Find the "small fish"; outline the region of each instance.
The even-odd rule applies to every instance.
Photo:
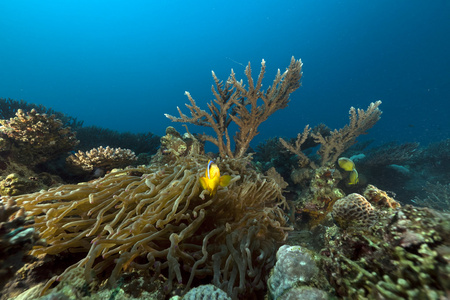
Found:
[[[342,157],[338,159],[338,163],[341,168],[346,171],[352,171],[355,167],[355,166],[354,162],[350,159],[345,157]]]
[[[355,163],[351,159],[344,157],[342,157],[338,159],[338,163],[340,167],[341,168],[345,171],[350,172],[348,177],[347,186],[355,185],[359,183],[359,176],[357,171],[355,167]]]
[[[356,169],[354,169],[350,172],[349,177],[349,179],[347,183],[349,185],[355,185],[359,183],[359,178],[358,173]]]
[[[225,187],[229,185],[231,179],[231,175],[226,175],[220,176],[220,171],[218,167],[213,161],[209,160],[208,163],[205,173],[205,176],[199,179],[201,184],[202,188],[209,191],[210,192],[210,196],[214,196],[216,193],[219,185],[223,187]]]

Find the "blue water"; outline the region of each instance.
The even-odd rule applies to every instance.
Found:
[[[188,90],[200,106],[206,108],[206,102],[211,100],[212,70],[222,79],[226,79],[232,67],[242,79],[244,66],[250,60],[256,77],[262,58],[267,61],[266,87],[271,83],[278,67],[284,71],[293,55],[304,62],[302,87],[293,94],[288,108],[278,112],[260,127],[260,134],[254,142],[273,136],[293,136],[307,124],[315,125],[322,122],[335,129],[346,125],[349,106],[365,108],[373,101],[382,100],[383,119],[370,131],[369,137],[381,142],[394,140],[426,143],[450,137],[450,122],[448,116],[450,104],[450,2],[445,0],[427,1],[412,0],[344,1],[258,1],[0,1],[0,96],[44,105],[84,121],[84,125],[95,125],[121,131],[164,133],[164,129],[172,124],[163,113],[177,115],[176,106],[184,107],[187,100],[183,93]],[[203,132],[203,128],[190,127],[191,132]]]

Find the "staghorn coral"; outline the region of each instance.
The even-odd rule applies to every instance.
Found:
[[[319,150],[316,153],[321,156],[321,167],[331,163],[335,163],[339,156],[347,149],[351,146],[356,143],[356,138],[360,135],[365,134],[380,118],[382,111],[378,108],[382,101],[376,101],[375,103],[371,103],[367,109],[368,110],[350,108],[349,115],[350,123],[343,128],[337,130],[331,131],[329,135],[324,135],[319,131],[310,133],[311,130],[308,124],[304,129],[303,133],[299,133],[297,138],[293,145],[280,138],[280,141],[286,149],[297,155],[299,159],[299,166],[304,167],[309,166],[316,169],[316,164],[307,157],[301,150],[301,148],[310,135],[314,138],[315,142],[321,145]]]
[[[335,164],[339,156],[349,147],[355,143],[358,136],[365,133],[369,129],[378,121],[382,112],[378,108],[382,101],[378,101],[370,104],[367,110],[350,108],[350,123],[341,129],[332,131],[327,135],[322,133],[321,127],[316,127],[312,133],[308,124],[304,129],[303,132],[298,134],[297,139],[291,144],[280,137],[280,142],[287,150],[296,155],[298,159],[299,169],[294,169],[291,173],[291,178],[294,183],[300,184],[303,188],[302,193],[295,202],[295,209],[297,214],[302,221],[308,223],[309,227],[317,226],[325,220],[332,208],[335,201],[346,194],[337,186],[344,176],[336,169]],[[305,148],[306,143],[310,144],[311,136],[316,143],[321,145],[317,153],[321,157],[321,161],[319,165],[303,152]]]
[[[86,253],[86,257],[68,268],[65,273],[82,265],[87,283],[94,281],[93,276],[103,274],[109,276],[109,283],[114,284],[124,270],[151,270],[155,278],[164,273],[167,278],[167,291],[171,291],[174,281],[183,282],[187,291],[196,278],[209,277],[214,285],[224,290],[233,298],[263,288],[268,272],[274,263],[275,251],[285,239],[288,228],[280,206],[286,204],[279,184],[273,179],[248,168],[250,164],[247,158],[220,160],[216,161],[222,172],[231,174],[233,178],[230,187],[219,189],[212,199],[202,191],[198,180],[205,170],[207,159],[203,157],[184,157],[171,164],[115,171],[97,180],[76,185],[65,185],[37,193],[13,198],[35,219],[35,227],[48,245],[34,248],[31,254],[58,254],[67,250]],[[54,277],[46,286],[46,289],[58,278]]]
[[[199,136],[200,141],[209,141],[218,147],[221,157],[243,157],[247,150],[251,141],[258,133],[258,126],[277,110],[285,108],[289,101],[290,94],[300,87],[302,62],[292,57],[289,67],[282,75],[279,69],[272,85],[266,91],[262,90],[262,82],[265,72],[265,60],[261,64],[261,69],[256,84],[252,78],[250,62],[244,71],[248,81],[248,87],[236,79],[233,70],[225,85],[212,73],[216,87],[211,89],[216,99],[208,104],[209,112],[199,108],[194,100],[188,92],[186,93],[191,105],[186,105],[190,111],[191,117],[184,115],[178,107],[179,118],[166,114],[164,115],[174,122],[182,122],[212,128],[216,137],[205,134]],[[228,128],[232,121],[240,128],[234,137],[235,149],[231,151],[231,141]]]
[[[26,165],[34,166],[54,158],[62,153],[70,150],[78,144],[74,134],[69,127],[63,127],[63,123],[54,115],[48,116],[44,114],[40,114],[34,109],[27,113],[20,109],[16,113],[16,117],[6,120],[0,120],[0,132],[3,146],[0,151],[9,153],[11,159]]]
[[[326,246],[322,252],[324,258],[322,266],[338,296],[348,299],[445,299],[450,293],[450,256],[448,251],[450,244],[450,216],[425,208],[418,208],[407,205],[389,213],[379,213],[377,222],[368,228],[341,230],[333,226],[327,230],[325,241]]]
[[[115,168],[122,168],[130,165],[136,162],[137,158],[134,152],[129,149],[116,148],[112,148],[108,146],[104,148],[101,145],[100,147],[92,149],[89,151],[84,152],[80,151],[67,157],[66,162],[72,169],[87,172],[92,172],[96,169],[100,169],[103,171],[103,175],[106,171],[110,171]]]

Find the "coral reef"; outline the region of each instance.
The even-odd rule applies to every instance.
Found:
[[[284,245],[279,248],[276,256],[277,260],[273,271],[268,281],[269,299],[277,299],[290,289],[300,285],[309,285],[318,275],[319,271],[314,260],[309,251],[299,246],[292,246]]]
[[[337,186],[342,177],[341,173],[337,169],[328,167],[319,167],[305,174],[312,174],[312,179],[305,176],[302,178],[307,178],[308,182],[302,193],[299,197],[295,204],[295,210],[299,223],[307,223],[310,228],[319,225],[328,215],[331,211],[335,202],[339,199],[345,196],[345,193],[339,188]]]
[[[155,154],[160,144],[160,137],[150,132],[144,133],[138,133],[136,134],[128,132],[120,133],[120,132],[95,126],[90,126],[88,127],[84,127],[77,129],[77,138],[80,140],[80,144],[75,148],[78,150],[85,151],[102,146],[108,145],[112,148],[125,148],[130,149],[138,155],[142,153]]]
[[[340,199],[334,204],[332,212],[334,220],[338,223],[341,228],[346,229],[349,227],[356,228],[354,227],[363,228],[369,228],[375,223],[377,219],[377,215],[374,208],[371,204],[367,199],[357,193],[353,193],[349,195]]]
[[[300,169],[294,169],[291,174],[291,178],[294,183],[300,184],[303,189],[297,200],[294,201],[295,210],[301,223],[307,223],[311,227],[319,225],[327,216],[333,206],[334,202],[345,195],[344,191],[338,186],[339,182],[343,179],[343,176],[335,166],[337,159],[343,152],[356,142],[356,138],[360,135],[365,133],[369,129],[380,119],[381,112],[378,107],[381,103],[381,100],[370,104],[367,110],[350,108],[350,123],[343,128],[338,130],[331,131],[329,135],[323,135],[319,129],[315,132],[311,132],[309,125],[305,127],[303,132],[298,134],[297,138],[292,144],[280,138],[281,144],[289,151],[297,156]],[[319,165],[302,151],[304,144],[312,137],[320,147],[316,154],[321,157]],[[354,168],[350,173],[346,174],[350,178],[347,182],[355,185],[359,183],[357,172]]]
[[[369,184],[366,188],[363,193],[364,197],[372,204],[376,207],[384,209],[387,208],[395,209],[401,207],[400,203],[391,197],[384,191],[379,189],[373,185]]]
[[[381,167],[385,167],[392,164],[400,164],[405,162],[411,159],[416,153],[419,147],[419,143],[406,143],[402,144],[392,143],[387,143],[371,150],[367,152],[366,156],[367,157],[360,162],[366,167],[374,168]]]
[[[330,299],[329,295],[326,292],[319,289],[307,286],[301,286],[297,287],[294,287],[290,289],[280,297],[276,299],[281,300],[325,300]]]
[[[204,153],[204,147],[202,143],[193,135],[188,132],[182,135],[172,127],[170,126],[166,128],[166,134],[161,139],[161,146],[158,150],[156,154],[152,159],[152,163],[159,163],[174,162],[177,158],[182,157],[199,155]]]
[[[85,152],[79,151],[76,153],[69,156],[66,160],[67,163],[76,173],[81,172],[86,172],[91,173],[97,170],[101,170],[100,175],[102,175],[115,168],[123,168],[136,162],[137,158],[134,152],[129,149],[116,148],[112,148],[108,146],[104,148],[101,146]]]
[[[76,140],[75,135],[69,127],[64,127],[61,121],[54,115],[48,116],[44,114],[40,114],[34,109],[27,113],[20,109],[16,113],[16,117],[6,120],[0,120],[1,127],[0,128],[1,152],[6,152],[12,160],[20,162],[25,165],[30,166],[34,166],[54,158],[60,154],[70,150],[78,144],[78,140]]]
[[[184,284],[186,292],[198,279],[209,277],[212,283],[225,291],[234,298],[263,289],[268,272],[274,263],[276,249],[286,239],[288,227],[279,205],[286,205],[279,182],[280,177],[273,179],[250,168],[249,160],[245,158],[220,160],[215,161],[222,171],[233,176],[229,187],[220,189],[214,197],[210,197],[200,188],[199,179],[204,173],[207,161],[206,157],[182,157],[172,164],[114,171],[102,178],[86,183],[75,185],[65,185],[36,193],[12,198],[35,219],[34,228],[40,232],[47,245],[33,248],[32,254],[64,255],[65,251],[84,252],[86,256],[66,270],[62,276],[74,268],[82,266],[87,284],[97,276],[109,276],[109,284],[114,286],[123,271],[138,270],[152,272],[153,277],[167,276],[166,289],[171,291],[175,281]],[[49,288],[58,277],[53,277],[43,290]]]
[[[261,167],[265,171],[273,167],[286,178],[289,178],[289,173],[291,170],[291,166],[295,165],[297,161],[294,154],[287,150],[278,137],[270,138],[258,144],[255,148],[255,153],[253,157],[256,164]],[[328,136],[331,131],[325,124],[320,124],[312,128],[305,140],[301,145],[302,154],[303,153],[318,145],[311,134],[317,134],[319,133],[323,136]],[[288,144],[295,143],[297,139],[293,138],[291,139],[286,139]]]
[[[61,178],[55,175],[45,172],[37,173],[30,169],[26,166],[10,160],[6,157],[0,157],[0,195],[4,196],[9,195],[17,195],[34,192],[42,189],[46,189],[49,187],[62,182]]]
[[[350,123],[338,130],[331,131],[329,135],[325,136],[319,131],[310,133],[311,130],[308,124],[305,128],[303,132],[298,134],[297,138],[293,145],[280,138],[280,141],[286,149],[298,156],[300,167],[310,166],[316,168],[315,162],[310,160],[301,150],[301,146],[305,143],[310,135],[314,138],[315,142],[321,145],[317,153],[321,158],[320,166],[323,166],[335,163],[340,155],[351,146],[356,143],[356,139],[359,135],[366,134],[367,130],[374,126],[379,119],[382,112],[378,107],[381,105],[381,101],[376,101],[375,103],[371,103],[367,109],[368,110],[350,108],[349,115]]]
[[[211,284],[207,284],[209,285],[202,285],[198,287],[191,289],[185,296],[184,294],[183,300],[231,300],[231,298],[223,291]]]
[[[24,228],[32,222],[25,219],[24,210],[17,206],[14,200],[10,199],[8,200],[0,199],[0,290],[1,290],[9,277],[13,276],[16,271],[24,264],[23,258],[26,252],[31,249],[34,244],[38,239],[38,235],[34,227]]]
[[[38,186],[38,182],[35,180],[31,180],[25,177],[23,177],[16,173],[12,173],[6,176],[0,176],[0,195],[5,196],[9,196],[18,195],[34,191]]]
[[[333,226],[327,230],[326,239],[326,247],[321,253],[326,257],[323,262],[323,268],[328,275],[328,279],[338,295],[350,299],[443,299],[449,295],[450,291],[450,224],[450,216],[427,208],[418,208],[407,205],[394,210],[390,209],[385,210],[377,209],[377,222],[365,222],[366,227],[359,223],[354,226],[350,224],[345,228],[339,229]],[[354,213],[357,218],[362,214]]]
[[[58,120],[59,118],[62,122],[64,127],[71,127],[74,131],[82,127],[83,122],[79,121],[75,118],[53,110],[42,105],[37,105],[33,103],[28,103],[22,100],[18,101],[13,99],[0,98],[0,119],[7,119],[12,118],[15,116],[19,109],[26,111],[36,110],[40,114],[51,115],[55,115]]]
[[[419,206],[428,207],[441,211],[449,213],[450,211],[450,184],[446,184],[446,185],[438,183],[433,184],[428,181],[424,188],[427,193],[426,197],[422,198],[416,197],[411,201],[415,204]]]
[[[300,60],[296,60],[292,57],[290,65],[282,75],[279,69],[271,87],[266,90],[262,90],[262,80],[265,74],[265,60],[261,64],[261,69],[256,84],[252,78],[250,62],[244,71],[248,81],[248,87],[244,86],[243,82],[236,79],[233,70],[225,85],[212,73],[217,88],[211,87],[216,99],[208,104],[209,112],[202,110],[188,92],[186,93],[191,105],[186,105],[191,113],[190,117],[182,113],[178,107],[179,118],[166,114],[165,116],[174,122],[182,122],[211,128],[217,137],[205,134],[199,135],[200,141],[209,141],[218,147],[221,157],[244,157],[251,141],[258,133],[258,126],[277,110],[285,108],[289,101],[290,94],[300,87],[301,72],[302,64]],[[234,138],[235,150],[231,150],[231,141],[228,128],[233,121],[239,129]]]

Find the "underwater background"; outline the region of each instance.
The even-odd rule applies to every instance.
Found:
[[[450,1],[323,1],[297,1],[0,1],[0,300],[97,299],[226,299],[450,299],[450,38]]]
[[[284,69],[292,55],[303,60],[302,87],[292,95],[289,107],[276,113],[260,127],[260,134],[253,140],[252,145],[272,136],[294,136],[307,124],[314,126],[322,122],[335,129],[347,124],[347,113],[350,106],[365,108],[371,102],[382,100],[383,117],[370,132],[370,138],[380,143],[392,141],[428,143],[448,138],[450,131],[448,113],[450,106],[450,3],[446,1],[370,1],[342,1],[241,1],[197,1],[193,2],[179,1],[0,1],[0,97],[41,104],[84,121],[84,126],[94,125],[119,131],[152,132],[161,136],[167,126],[172,125],[163,113],[176,114],[176,105],[182,108],[187,99],[183,92],[188,90],[201,107],[213,98],[210,88],[213,83],[211,69],[224,81],[232,68],[242,79],[244,68],[250,60],[255,75],[263,58],[267,63],[265,87],[269,85],[278,68]],[[191,126],[189,131],[202,133],[204,129]]]

